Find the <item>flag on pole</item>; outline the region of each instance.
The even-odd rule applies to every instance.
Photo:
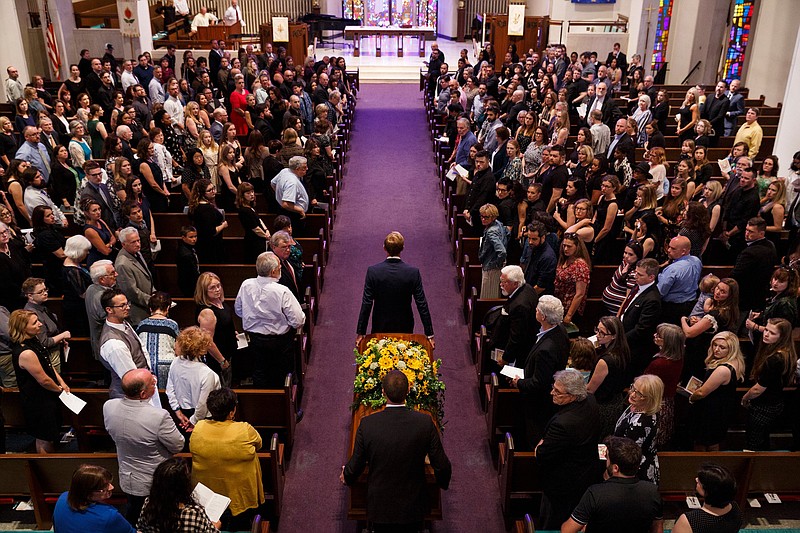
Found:
[[[54,78],[57,82],[61,80],[60,72],[61,66],[61,60],[54,29],[50,16],[46,0],[44,4],[44,9],[46,20],[46,45],[48,57],[54,74]]]

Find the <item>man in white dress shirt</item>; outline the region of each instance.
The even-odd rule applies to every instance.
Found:
[[[231,5],[226,10],[223,17],[223,21],[226,26],[231,26],[238,22],[240,23],[242,29],[246,26],[243,18],[241,9],[238,5],[238,0],[231,0]]]
[[[257,277],[248,279],[243,282],[235,300],[235,313],[242,318],[243,329],[248,335],[250,352],[253,363],[253,386],[257,388],[282,388],[287,374],[294,372],[294,338],[296,330],[305,324],[305,315],[298,301],[288,288],[278,283],[281,276],[281,264],[279,259],[273,252],[264,252],[257,257],[256,264]]]

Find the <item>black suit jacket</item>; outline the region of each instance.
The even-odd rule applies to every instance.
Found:
[[[525,408],[529,431],[530,445],[535,445],[553,411],[553,405],[550,393],[554,380],[554,373],[565,368],[569,353],[569,338],[563,326],[559,325],[546,332],[536,343],[529,354],[524,369],[524,378],[517,381],[517,385],[525,400]]]
[[[296,278],[296,274],[286,260],[281,260],[281,276],[279,279],[278,283],[287,287],[297,299],[299,303],[303,301],[301,294],[302,280]]]
[[[536,457],[545,494],[550,498],[572,498],[577,502],[589,486],[598,481],[599,465],[597,446],[602,428],[602,420],[599,414],[599,409],[593,395],[589,394],[585,400],[572,402],[560,408],[548,422],[544,431],[543,442],[536,450]]]
[[[502,176],[505,168],[509,161],[507,151],[506,149],[508,140],[501,145],[499,145],[491,160],[491,164],[492,172],[496,180],[499,180]]]
[[[101,207],[101,217],[106,223],[112,231],[121,227],[122,220],[114,210],[112,205],[107,204],[101,193],[90,184],[88,182],[80,191],[81,204],[84,199],[90,198],[98,202]],[[109,196],[111,193],[109,190]]]
[[[616,121],[623,116],[617,105],[614,103],[613,98],[609,95],[607,95],[600,108],[602,115],[601,121],[609,127],[613,133]],[[592,108],[597,97],[596,96],[589,100],[587,107],[587,111]],[[586,116],[588,117],[588,111]],[[588,125],[588,118],[587,122]]]
[[[625,154],[632,167],[634,166],[635,160],[635,143],[631,136],[626,133],[625,132],[619,140],[615,148],[620,148]],[[609,158],[608,156],[609,161],[613,161],[613,150]],[[611,138],[611,143],[613,143],[614,135]],[[611,144],[609,144],[610,149]]]
[[[539,299],[538,294],[529,284],[524,283],[503,305],[508,317],[508,340],[504,347],[503,360],[509,363],[515,363],[516,367],[524,368],[529,354],[535,342],[539,327],[535,317],[536,309]]]
[[[402,407],[388,407],[383,411],[363,418],[357,431],[353,454],[344,469],[344,477],[347,484],[354,484],[366,466],[369,466],[367,486],[367,516],[370,521],[381,524],[408,524],[422,521],[429,508],[429,498],[425,478],[425,457],[428,456],[439,487],[448,489],[452,471],[450,462],[442,446],[439,434],[430,416]]]
[[[744,311],[763,309],[768,295],[769,285],[774,267],[778,262],[778,258],[775,246],[770,240],[765,238],[748,245],[739,253],[731,276],[738,282],[740,290],[739,303],[739,308]]]
[[[634,375],[639,375],[646,367],[655,351],[655,345],[653,341],[653,336],[661,318],[661,297],[656,282],[636,297],[626,310],[622,318],[622,322],[628,344],[635,349],[631,366],[640,371]]]
[[[714,130],[714,138],[724,135],[724,124],[725,116],[729,108],[730,102],[724,94],[720,99],[713,95],[707,98],[701,110],[701,118],[707,119],[711,123]]]
[[[360,312],[357,327],[357,334],[362,335],[366,334],[367,324],[372,311],[372,333],[414,333],[414,319],[411,303],[413,295],[426,336],[433,335],[432,321],[425,296],[420,273],[417,268],[405,263],[399,258],[387,258],[384,262],[370,266],[367,270]]]
[[[623,72],[623,73],[627,71],[627,66],[628,66],[627,62],[626,55],[620,51],[616,57],[617,61],[617,65]],[[610,67],[611,60],[615,58],[612,51],[607,56],[605,64]]]

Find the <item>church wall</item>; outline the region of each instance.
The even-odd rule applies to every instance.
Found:
[[[668,84],[680,84],[699,60],[701,62],[700,67],[692,73],[687,82],[693,84],[710,84],[715,82],[722,48],[722,42],[727,16],[728,0],[682,0],[673,7],[673,18],[670,29],[667,57],[669,68],[666,80]]]
[[[773,106],[783,101],[787,84],[786,71],[791,64],[794,51],[793,46],[800,30],[800,9],[787,9],[786,2],[781,0],[761,0],[758,9],[751,42],[746,53],[743,85],[749,88],[751,96],[756,97],[763,94],[766,98],[766,104]]]

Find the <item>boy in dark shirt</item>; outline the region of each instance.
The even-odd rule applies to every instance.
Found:
[[[197,240],[197,230],[192,226],[183,226],[181,229],[181,240],[178,244],[176,257],[176,261],[178,273],[178,281],[180,289],[184,297],[193,297],[197,280],[199,277],[199,262],[195,247]]]

